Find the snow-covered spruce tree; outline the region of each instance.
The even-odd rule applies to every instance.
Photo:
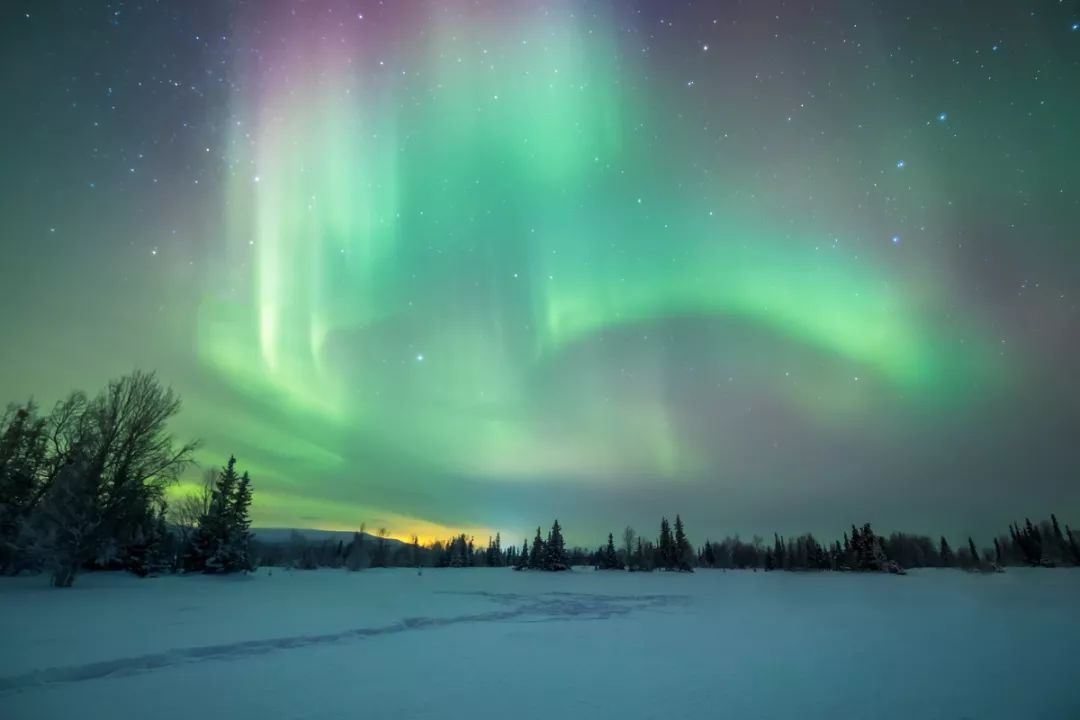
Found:
[[[218,474],[209,509],[201,521],[193,539],[189,565],[193,570],[211,573],[227,573],[251,570],[253,565],[249,550],[251,540],[249,510],[252,496],[250,476],[245,472],[242,477],[237,473],[235,456],[230,456],[228,461]]]
[[[564,571],[570,568],[566,555],[565,544],[557,518],[549,533],[548,539],[544,545],[544,552],[541,568],[548,571]]]

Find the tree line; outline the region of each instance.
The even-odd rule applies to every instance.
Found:
[[[287,543],[254,543],[259,564],[300,569],[331,567],[359,570],[371,567],[509,567],[516,570],[563,571],[576,566],[591,566],[597,569],[637,572],[664,571],[693,572],[695,568],[808,571],[888,572],[902,574],[907,568],[938,567],[987,572],[1002,571],[1006,566],[1080,566],[1080,534],[1068,527],[1063,530],[1054,515],[1040,524],[1013,524],[1009,534],[994,538],[992,546],[978,550],[972,538],[955,551],[944,536],[935,541],[928,536],[896,532],[884,537],[875,533],[871,525],[853,526],[832,543],[820,543],[811,533],[785,539],[777,533],[770,544],[758,535],[747,542],[736,536],[717,541],[707,540],[696,550],[688,540],[681,516],[676,515],[674,524],[661,517],[658,535],[651,539],[626,526],[617,543],[613,532],[597,550],[566,546],[560,523],[556,520],[545,536],[539,526],[533,539],[526,538],[520,546],[503,546],[500,533],[489,539],[484,547],[465,534],[423,545],[414,537],[407,543],[387,539],[387,531],[381,528],[377,537],[358,531],[350,542],[327,540],[312,543],[297,532]]]
[[[567,546],[557,519],[545,536],[539,526],[533,539],[505,547],[498,533],[481,546],[465,534],[422,545],[414,534],[408,543],[391,538],[386,527],[371,536],[362,525],[350,540],[310,542],[297,532],[285,543],[260,542],[251,532],[249,511],[253,497],[252,479],[231,456],[221,468],[205,471],[201,487],[169,507],[165,490],[193,465],[194,442],[180,443],[166,427],[180,409],[180,399],[151,373],[138,371],[111,382],[94,397],[74,391],[44,415],[33,402],[9,406],[0,417],[0,574],[47,572],[53,585],[69,587],[81,570],[124,569],[142,576],[163,572],[225,573],[251,570],[258,565],[309,569],[334,566],[356,571],[371,567],[510,567],[520,571],[564,571],[581,564],[603,570],[692,572],[694,568],[903,572],[904,567],[953,567],[989,572],[1011,565],[1047,566],[1080,565],[1080,532],[1060,525],[1055,515],[1040,523],[1015,523],[981,550],[971,537],[955,551],[946,539],[896,532],[887,537],[876,534],[868,522],[822,544],[811,534],[785,538],[776,533],[771,544],[756,535],[748,542],[734,536],[692,547],[679,514],[673,524],[661,517],[658,536],[649,538],[626,526],[617,544],[613,533],[595,550]]]

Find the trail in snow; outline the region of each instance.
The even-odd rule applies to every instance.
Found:
[[[508,609],[446,617],[411,617],[383,626],[354,628],[332,633],[302,635],[177,649],[86,664],[47,668],[9,677],[0,677],[0,695],[40,686],[129,675],[197,662],[233,660],[278,651],[336,643],[404,632],[459,624],[510,621],[543,622],[559,620],[601,620],[638,611],[651,610],[685,601],[685,595],[639,595],[627,596],[556,592],[534,595],[482,592],[446,592],[441,594],[475,596],[504,606]]]

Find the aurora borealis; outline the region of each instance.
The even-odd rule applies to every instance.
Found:
[[[256,479],[256,525],[342,528],[387,526],[396,535],[501,531],[511,539],[558,515],[571,541],[591,544],[627,524],[650,528],[659,514],[681,512],[694,536],[830,530],[868,519],[885,529],[980,531],[1024,514],[1080,513],[1077,355],[1080,351],[1080,91],[1080,12],[1072,3],[754,3],[373,1],[12,4],[3,10],[4,95],[11,104],[3,133],[0,388],[3,398],[50,401],[74,387],[95,387],[135,366],[153,368],[186,399],[176,432],[204,439],[200,460],[212,466],[233,451]]]

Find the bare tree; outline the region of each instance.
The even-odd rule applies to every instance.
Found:
[[[627,526],[622,533],[622,549],[625,554],[625,565],[631,565],[635,547],[636,533],[631,526]]]
[[[140,536],[151,525],[165,503],[164,490],[193,462],[192,455],[197,443],[178,444],[165,425],[180,410],[180,400],[171,389],[162,386],[154,374],[138,371],[109,383],[108,387],[88,402],[82,393],[74,393],[55,408],[49,425],[53,464],[45,472],[42,497],[54,519],[54,540],[50,548],[56,564],[75,562],[76,566],[95,556],[94,549],[102,550],[108,562],[126,562],[126,550],[139,542]],[[71,538],[64,525],[75,523],[80,528],[76,552],[63,537]],[[69,585],[75,574],[62,571],[56,585]],[[86,494],[76,501],[73,496],[80,493]]]
[[[208,468],[203,472],[201,484],[194,492],[186,494],[174,502],[169,509],[170,520],[178,528],[182,545],[186,546],[193,536],[201,521],[210,511],[214,488],[217,481],[219,471],[215,468]]]
[[[384,567],[388,565],[387,548],[386,540],[388,536],[388,530],[384,527],[378,528],[378,537],[375,554],[375,558],[372,564],[375,567]]]

